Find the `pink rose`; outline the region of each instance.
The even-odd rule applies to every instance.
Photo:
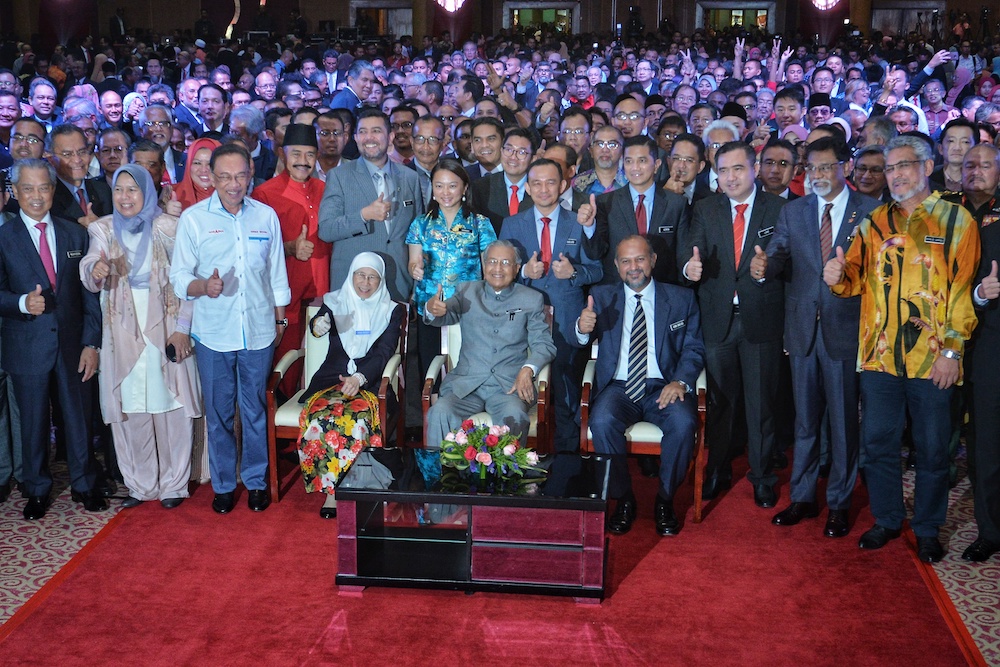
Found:
[[[509,443],[503,447],[503,454],[507,456],[512,456],[517,450],[517,445],[514,443]]]
[[[505,425],[500,425],[500,435],[504,435],[509,433],[510,432],[510,428],[509,426],[504,424]]]
[[[458,444],[463,445],[467,444],[468,440],[468,436],[464,431],[460,430],[455,435],[455,442]]]
[[[475,458],[477,462],[485,466],[488,466],[492,464],[492,458],[490,454],[486,452],[479,452]]]
[[[456,441],[456,437],[454,433],[448,432],[445,437],[445,441],[454,442]]]
[[[489,435],[495,436],[499,436],[504,434],[502,429],[505,428],[501,425],[495,424],[489,428]]]
[[[532,451],[529,451],[526,456],[527,463],[530,465],[537,465],[539,461],[539,458],[536,452]]]

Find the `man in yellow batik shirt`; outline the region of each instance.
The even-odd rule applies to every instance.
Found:
[[[824,269],[824,279],[836,296],[862,296],[859,359],[862,408],[861,445],[866,457],[865,473],[875,525],[860,538],[860,549],[877,549],[899,536],[906,513],[903,499],[900,455],[906,408],[910,413],[916,451],[916,480],[914,514],[910,524],[917,538],[919,557],[925,562],[938,562],[945,553],[936,535],[946,519],[948,495],[949,445],[951,430],[950,399],[953,386],[961,382],[963,349],[977,322],[970,291],[981,253],[977,224],[966,210],[931,193],[928,180],[934,166],[930,144],[918,137],[903,135],[892,140],[886,148],[885,172],[893,201],[874,210],[859,226],[846,254],[840,248]]]

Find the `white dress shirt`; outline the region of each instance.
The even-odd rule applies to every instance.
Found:
[[[654,284],[651,280],[638,294],[642,294],[642,305],[645,318],[647,339],[646,350],[647,371],[646,375],[647,379],[662,379],[663,375],[657,364],[656,357],[654,316],[655,306],[655,293]],[[621,347],[616,368],[614,379],[623,382],[627,381],[629,372],[628,365],[630,341],[637,303],[635,296],[637,293],[623,284],[622,288],[625,293],[625,314],[622,329]]]
[[[25,226],[34,245],[36,252],[40,252],[41,231],[35,226],[41,222],[46,223],[46,227],[45,231],[49,249],[52,257],[53,265],[57,274],[59,265],[53,222],[50,213],[46,213],[42,221],[37,221],[27,216],[22,209],[19,213],[20,219]],[[20,296],[19,303],[19,310],[25,314],[29,314],[26,305],[27,294]]]
[[[264,349],[272,344],[276,334],[275,307],[289,305],[291,296],[287,278],[280,224],[273,209],[250,198],[245,198],[240,212],[234,216],[224,208],[216,191],[209,198],[185,210],[179,220],[170,278],[177,296],[182,299],[191,299],[187,293],[191,281],[209,278],[216,268],[224,282],[223,292],[218,298],[196,297],[191,335],[204,345],[218,352]]]
[[[836,246],[836,240],[838,237],[841,225],[847,206],[850,192],[848,187],[845,185],[841,192],[830,202],[822,197],[817,196],[818,205],[817,220],[818,228],[821,229],[822,225],[823,211],[827,203],[833,203],[833,207],[831,210],[831,217],[832,241]],[[823,258],[824,263],[827,258]]]

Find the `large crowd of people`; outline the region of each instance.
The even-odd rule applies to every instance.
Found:
[[[7,409],[0,455],[0,502],[16,487],[27,500],[24,519],[41,520],[50,504],[50,420],[68,462],[73,498],[90,511],[106,510],[117,478],[127,487],[126,507],[158,499],[169,510],[188,497],[193,419],[205,416],[215,512],[234,510],[238,471],[252,511],[268,507],[265,384],[274,364],[309,337],[330,337],[329,356],[304,394],[299,456],[307,488],[326,495],[322,516],[336,517],[333,489],[363,446],[384,441],[373,391],[382,365],[396,347],[407,302],[416,342],[408,360],[425,373],[441,347],[441,325],[460,325],[465,344],[428,414],[426,451],[478,410],[525,437],[539,369],[551,363],[554,450],[577,451],[582,368],[598,345],[590,428],[595,449],[611,457],[609,532],[628,533],[638,513],[626,458],[625,428],[641,420],[661,427],[661,457],[640,459],[641,473],[660,479],[653,509],[657,533],[676,536],[682,526],[672,504],[693,452],[697,378],[708,375],[706,500],[718,498],[734,483],[732,462],[746,451],[755,504],[778,507],[777,471],[793,462],[786,506],[771,519],[780,528],[826,513],[825,536],[849,535],[853,490],[866,483],[875,524],[860,536],[861,549],[877,549],[899,535],[907,518],[902,489],[903,467],[917,469],[911,525],[922,561],[938,562],[957,443],[965,440],[980,537],[962,555],[978,563],[1000,551],[1000,379],[991,343],[999,330],[1000,192],[1000,42],[959,31],[933,46],[922,35],[847,37],[831,45],[736,30],[620,36],[507,31],[458,43],[443,35],[352,43],[303,39],[306,28],[295,16],[296,39],[219,40],[205,15],[193,33],[133,35],[117,13],[111,35],[41,52],[26,42],[0,44],[0,162],[5,223],[0,229],[0,357]],[[289,371],[279,390],[294,396],[301,378]],[[322,298],[320,314],[306,321],[304,304]],[[242,450],[238,456],[234,406],[238,405]]]

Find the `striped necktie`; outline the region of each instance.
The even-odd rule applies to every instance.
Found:
[[[628,376],[626,384],[626,394],[632,402],[636,402],[644,396],[647,371],[647,334],[645,317],[640,294],[635,294],[636,305],[630,337],[628,364]]]

